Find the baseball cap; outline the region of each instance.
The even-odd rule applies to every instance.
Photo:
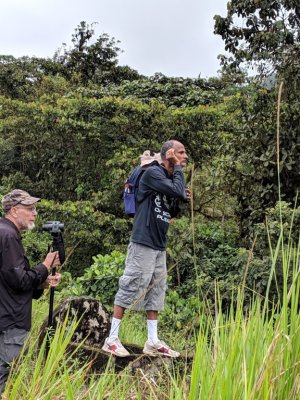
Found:
[[[2,201],[2,206],[4,211],[6,212],[10,210],[13,207],[19,204],[24,205],[30,205],[34,204],[40,200],[40,198],[33,197],[29,195],[29,193],[23,190],[19,189],[14,189],[14,190],[7,194],[3,196]]]

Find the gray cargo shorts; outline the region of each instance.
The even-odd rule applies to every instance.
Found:
[[[146,310],[161,311],[164,307],[165,294],[167,285],[166,251],[155,250],[149,247],[136,243],[130,242],[128,248],[127,257],[125,263],[125,269],[123,274],[119,281],[119,288],[115,298],[114,304],[125,308],[129,308],[135,310],[145,309]]]

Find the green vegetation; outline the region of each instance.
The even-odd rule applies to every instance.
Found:
[[[222,300],[217,284],[215,294],[216,302],[214,316],[207,307],[202,307],[199,316],[199,328],[188,338],[173,333],[173,343],[185,346],[180,350],[196,349],[192,369],[189,364],[178,366],[176,370],[165,367],[161,368],[154,376],[128,373],[117,374],[109,363],[101,374],[91,370],[89,362],[79,362],[80,346],[66,356],[66,350],[76,326],[76,320],[67,327],[65,323],[56,330],[47,359],[44,359],[45,341],[37,352],[37,337],[39,326],[46,313],[46,300],[39,301],[34,309],[34,323],[33,332],[29,340],[27,352],[23,353],[14,368],[3,398],[16,399],[35,399],[39,398],[52,399],[128,399],[160,399],[164,397],[172,399],[237,399],[241,398],[250,399],[298,399],[300,394],[299,377],[300,334],[299,297],[299,270],[300,242],[294,247],[291,242],[286,242],[281,234],[275,248],[271,249],[272,271],[269,278],[265,297],[253,293],[251,304],[246,313],[244,307],[244,291],[242,285],[238,292],[236,301],[233,301],[227,314],[222,313]],[[139,314],[128,313],[123,322],[121,336],[124,341],[143,344],[146,332],[140,329],[141,321]],[[268,296],[272,278],[275,274],[278,258],[284,279],[282,302],[273,303]],[[289,269],[292,271],[290,284],[287,278]]]
[[[29,342],[29,351],[23,355],[14,370],[7,388],[8,398],[81,399],[119,398],[154,399],[298,399],[300,395],[299,376],[299,254],[300,208],[298,204],[300,143],[299,64],[300,22],[299,6],[296,1],[229,1],[227,17],[215,16],[215,33],[222,36],[231,57],[221,57],[222,69],[219,77],[190,79],[167,77],[161,74],[146,78],[129,67],[118,67],[119,43],[105,34],[95,39],[94,27],[83,22],[75,29],[70,50],[64,47],[52,59],[0,56],[0,195],[14,188],[22,188],[41,198],[37,230],[25,235],[24,244],[33,265],[46,254],[51,238],[40,230],[42,223],[48,220],[63,221],[67,259],[63,267],[63,281],[55,300],[71,295],[90,295],[97,298],[110,310],[123,265],[132,222],[122,211],[123,183],[145,149],[157,151],[165,140],[176,138],[184,143],[190,156],[190,164],[185,172],[187,181],[193,192],[193,200],[171,225],[167,251],[169,276],[166,306],[160,320],[160,329],[167,342],[194,356],[193,367],[185,365],[179,370],[164,370],[155,378],[131,376],[127,373],[118,376],[109,366],[102,374],[90,373],[89,365],[82,366],[75,355],[71,358],[64,353],[75,325],[69,328],[63,326],[56,332],[48,359],[44,361],[41,353],[35,353],[38,328],[46,314],[45,302],[40,301],[36,304],[34,333]],[[143,315],[129,311],[121,328],[122,340],[142,345],[146,336]],[[251,62],[257,69],[257,76],[247,77],[246,66]]]

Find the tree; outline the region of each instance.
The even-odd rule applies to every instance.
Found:
[[[227,7],[228,12],[226,17],[215,15],[215,33],[222,36],[225,43],[225,50],[231,53],[233,57],[224,59],[225,63],[230,63],[233,68],[237,67],[244,62],[250,62],[254,64],[265,71],[282,70],[286,59],[291,57],[295,58],[297,52],[299,54],[300,38],[300,7],[299,0],[230,0]]]
[[[31,59],[27,57],[17,58],[10,56],[0,55],[0,95],[6,96],[15,99],[25,99],[32,96],[34,92],[34,87],[37,80],[41,77],[41,72],[37,72],[36,68],[34,64]]]
[[[72,37],[73,48],[67,49],[66,44],[63,44],[62,48],[56,52],[53,58],[41,58],[24,56],[19,58],[16,58],[10,55],[0,55],[0,95],[15,99],[21,99],[27,101],[31,101],[42,93],[46,94],[56,92],[62,94],[69,89],[71,89],[70,85],[77,87],[82,86],[90,86],[99,88],[99,85],[107,86],[109,84],[118,85],[124,81],[132,81],[140,78],[139,73],[128,66],[118,66],[118,56],[121,51],[117,45],[119,42],[105,33],[99,36],[94,42],[90,43],[93,39],[95,33],[93,27],[93,23],[90,27],[86,22],[81,22],[76,29]]]
[[[232,141],[229,150],[232,160],[228,176],[239,202],[242,233],[244,237],[248,235],[252,224],[264,220],[264,210],[275,205],[279,192],[277,172],[276,134],[277,92],[279,81],[284,80],[284,90],[281,104],[279,169],[282,198],[288,202],[294,203],[300,187],[299,163],[300,151],[300,105],[299,100],[300,56],[300,5],[298,0],[233,0],[228,3],[228,13],[226,17],[215,16],[215,33],[220,34],[225,42],[225,49],[231,53],[232,57],[224,58],[226,64],[234,69],[238,69],[244,61],[258,66],[262,81],[249,88],[248,94],[236,98],[233,103],[240,122],[238,130],[232,134]],[[271,71],[273,75],[273,84],[265,79]]]
[[[62,76],[66,75],[64,66],[55,62],[49,58],[43,58],[29,57],[25,56],[18,58],[12,56],[0,55],[0,95],[2,95],[12,99],[19,99],[28,102],[33,100],[41,94],[49,94],[58,93],[63,94],[70,89],[70,83],[65,80]]]
[[[135,79],[139,76],[137,72],[128,67],[118,67],[118,56],[121,50],[118,46],[119,42],[114,37],[110,38],[108,34],[104,33],[99,36],[91,45],[90,42],[93,38],[95,33],[94,28],[94,23],[90,25],[83,21],[77,26],[72,37],[73,48],[68,50],[65,43],[61,49],[56,52],[53,59],[55,62],[64,66],[64,75],[75,82],[85,85],[92,82],[98,84],[107,83],[107,81],[118,81],[118,76],[125,77],[130,80]],[[62,54],[59,53],[62,49]]]

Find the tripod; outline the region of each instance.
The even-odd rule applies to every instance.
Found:
[[[49,251],[58,251],[61,266],[65,260],[65,252],[63,239],[62,232],[64,229],[64,225],[58,221],[50,221],[43,225],[43,230],[49,232],[52,236],[52,244],[49,249]],[[50,339],[49,335],[50,331],[53,326],[53,319],[54,297],[55,287],[50,287],[49,309],[48,320],[48,334],[46,346],[46,356],[48,355],[50,344]],[[52,268],[51,273],[54,276],[56,273],[56,268]]]

